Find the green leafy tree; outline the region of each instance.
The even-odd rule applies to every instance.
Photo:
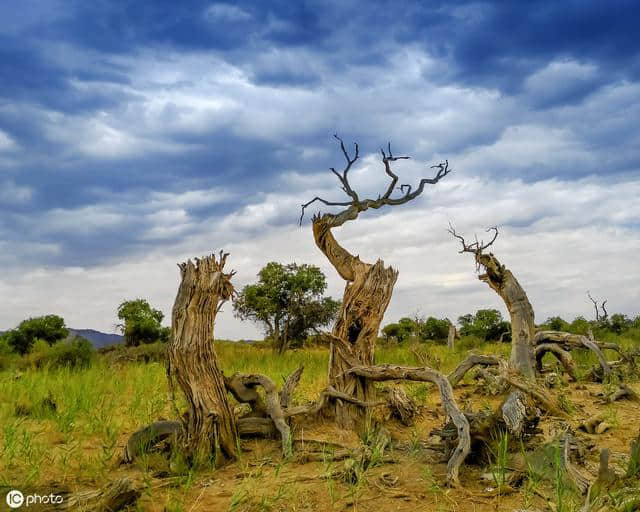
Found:
[[[416,320],[406,317],[400,319],[397,323],[391,323],[385,326],[382,330],[383,336],[388,340],[392,339],[400,343],[401,343],[417,333],[418,325]]]
[[[68,335],[68,330],[62,317],[55,315],[44,316],[26,319],[19,324],[18,327],[8,332],[3,335],[8,345],[16,352],[23,355],[30,351],[36,339],[40,339],[46,342],[50,346],[61,340],[65,339]]]
[[[504,339],[504,336],[510,332],[510,326],[508,322],[504,321],[500,312],[495,309],[482,309],[477,311],[474,315],[467,314],[458,318],[458,322],[460,326],[460,334],[463,336],[475,336],[487,341]]]
[[[609,320],[609,329],[617,334],[621,334],[629,329],[633,324],[633,323],[626,315],[622,314],[613,314]]]
[[[146,299],[136,299],[122,302],[117,309],[117,316],[123,322],[117,326],[122,330],[126,346],[137,346],[144,343],[151,343],[159,341],[167,341],[169,329],[161,325],[164,315],[160,310],[152,308]]]
[[[440,319],[430,316],[425,320],[418,323],[418,335],[423,341],[432,340],[441,341],[447,339],[449,330],[450,321],[447,319]]]
[[[559,316],[554,316],[547,319],[544,324],[549,330],[558,331],[567,331],[570,324],[563,319]]]
[[[591,327],[591,323],[582,316],[578,316],[573,320],[569,326],[568,331],[575,334],[586,335]]]
[[[258,282],[245,286],[235,299],[233,304],[235,316],[244,320],[251,320],[263,326],[267,336],[273,343],[274,348],[281,353],[291,347],[301,344],[311,332],[333,321],[340,303],[329,297],[322,296],[326,289],[326,277],[318,267],[312,265],[291,263],[286,265],[276,262],[270,262],[258,272]]]

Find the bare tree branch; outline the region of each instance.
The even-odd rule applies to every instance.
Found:
[[[459,235],[455,230],[451,223],[449,223],[448,232],[451,234],[461,242],[462,248],[459,253],[469,252],[477,255],[482,253],[486,249],[494,243],[498,236],[499,232],[497,226],[490,227],[486,229],[486,232],[493,232],[493,238],[486,244],[481,240],[479,241],[476,235],[474,243],[467,243],[462,235]]]
[[[598,321],[600,320],[600,316],[598,306],[598,302],[594,299],[592,297],[589,291],[587,291],[588,298],[589,298],[594,305],[595,312],[596,316],[596,321]]]
[[[381,147],[382,161],[386,173],[391,179],[384,194],[374,199],[360,199],[357,193],[351,186],[348,180],[348,174],[353,164],[359,159],[359,150],[358,143],[354,144],[355,150],[353,157],[350,156],[342,139],[335,133],[334,138],[339,141],[341,150],[347,162],[343,171],[339,172],[334,168],[329,168],[340,182],[342,190],[352,199],[347,202],[331,201],[318,197],[301,205],[302,209],[299,224],[303,220],[306,208],[315,202],[320,202],[327,206],[344,206],[348,208],[337,214],[324,214],[334,219],[333,226],[340,225],[357,217],[359,213],[368,209],[377,209],[387,205],[400,205],[410,201],[421,195],[426,184],[435,184],[452,171],[449,167],[448,160],[430,167],[438,170],[433,178],[423,178],[415,190],[408,184],[403,184],[397,187],[398,177],[391,168],[391,162],[408,159],[408,156],[394,156],[389,142],[386,151]],[[394,190],[400,190],[401,195],[397,197],[392,197]]]

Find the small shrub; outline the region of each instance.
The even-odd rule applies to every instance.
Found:
[[[50,348],[50,352],[47,358],[47,363],[49,367],[55,367],[86,368],[90,366],[95,356],[95,350],[91,342],[81,337],[74,338],[57,344]]]

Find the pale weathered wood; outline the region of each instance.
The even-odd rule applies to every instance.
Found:
[[[168,375],[172,388],[174,378],[187,399],[188,409],[184,419],[183,449],[194,464],[204,463],[212,459],[217,466],[236,456],[236,441],[237,433],[234,414],[228,400],[223,375],[219,368],[213,342],[213,329],[216,316],[222,304],[232,296],[233,288],[230,280],[233,274],[223,272],[227,254],[220,253],[219,259],[214,255],[180,264],[181,281],[172,312],[171,336],[168,345]]]
[[[477,354],[471,354],[461,362],[448,376],[449,381],[453,387],[455,386],[462,380],[466,373],[476,366],[498,366],[501,360],[496,356]]]
[[[452,484],[459,484],[459,467],[463,463],[471,448],[469,422],[456,403],[452,387],[447,377],[435,370],[428,368],[416,368],[390,365],[351,367],[347,372],[355,374],[372,381],[401,380],[408,380],[434,383],[438,387],[443,405],[446,412],[456,426],[458,435],[458,444],[448,463],[447,479]]]
[[[447,341],[447,346],[449,350],[454,350],[455,339],[457,334],[456,329],[454,325],[450,323],[449,326]]]
[[[542,370],[542,359],[546,353],[551,353],[558,359],[563,366],[565,370],[570,376],[572,380],[577,381],[577,368],[570,353],[562,348],[560,345],[553,343],[543,343],[535,346],[535,353],[538,372]]]
[[[170,438],[177,439],[183,432],[183,424],[179,421],[158,421],[136,431],[129,438],[126,445],[123,460],[126,464],[132,462],[135,458],[151,449],[160,442]]]
[[[141,495],[141,491],[135,487],[133,483],[130,479],[125,477],[109,483],[101,489],[97,490],[81,491],[65,496],[63,502],[55,508],[62,510],[79,510],[95,512],[116,512],[124,509],[133,506]]]
[[[261,374],[248,374],[236,373],[231,377],[230,381],[236,381],[248,388],[254,388],[259,385],[264,389],[266,397],[265,408],[266,412],[273,422],[278,431],[280,432],[282,441],[282,448],[284,456],[290,456],[292,447],[291,440],[290,428],[286,421],[280,402],[280,396],[273,380],[266,376]]]
[[[599,361],[605,376],[611,374],[611,368],[606,359],[600,347],[597,342],[591,339],[586,336],[559,331],[538,331],[534,337],[534,344],[537,345],[545,343],[553,343],[565,346],[567,349],[576,348],[585,348],[593,351]]]
[[[502,299],[509,313],[511,322],[511,346],[510,365],[526,377],[534,377],[536,373],[533,340],[535,333],[535,324],[534,311],[523,288],[510,270],[505,267],[493,254],[482,252],[495,242],[499,232],[495,227],[488,230],[494,232],[493,240],[485,244],[477,240],[469,245],[462,236],[457,234],[451,226],[449,232],[462,243],[462,252],[469,252],[474,254],[476,264],[478,268],[483,268],[485,272],[479,275],[480,280],[487,283]]]

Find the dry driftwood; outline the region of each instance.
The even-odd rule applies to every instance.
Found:
[[[397,418],[401,423],[407,426],[411,425],[418,410],[418,408],[414,400],[408,396],[405,390],[400,387],[394,386],[385,388],[386,400],[390,416]]]
[[[471,354],[461,362],[448,376],[449,381],[453,387],[455,386],[462,380],[466,373],[476,366],[498,366],[501,359],[495,356],[478,354]]]
[[[63,503],[56,508],[63,510],[80,510],[96,512],[114,512],[122,510],[127,507],[134,505],[142,493],[136,488],[130,479],[125,477],[108,484],[100,490],[86,491],[82,491],[65,496]]]
[[[454,398],[452,386],[445,376],[438,371],[428,368],[416,368],[391,365],[380,365],[376,366],[369,366],[353,367],[347,371],[363,378],[374,381],[399,380],[407,380],[427,382],[432,382],[438,386],[445,410],[457,428],[458,436],[458,445],[454,451],[448,463],[447,479],[452,484],[459,484],[459,468],[470,451],[470,428],[467,420],[460,410]]]
[[[538,345],[545,343],[553,343],[565,347],[566,350],[570,350],[573,348],[585,348],[594,352],[602,368],[604,375],[610,375],[611,369],[600,347],[596,341],[592,340],[585,336],[558,331],[540,331],[535,334],[534,343]]]
[[[577,381],[577,368],[570,353],[564,349],[559,345],[555,343],[543,343],[535,346],[535,354],[538,372],[542,370],[542,359],[546,353],[550,353],[554,355],[562,365],[567,373],[569,374],[573,381]]]
[[[246,388],[254,388],[259,385],[264,389],[266,396],[265,411],[271,419],[276,428],[281,433],[283,454],[286,456],[291,456],[291,449],[290,428],[286,421],[280,402],[280,396],[274,383],[269,377],[259,374],[247,374],[235,373],[228,381],[233,382],[235,387],[242,386]],[[243,391],[242,395],[247,396],[251,394]]]
[[[283,409],[287,408],[291,405],[291,401],[293,397],[294,391],[299,384],[304,368],[303,364],[300,367],[288,376],[285,380],[284,384],[280,393],[280,404]]]
[[[175,379],[186,398],[189,408],[185,418],[182,442],[185,455],[195,463],[206,463],[213,457],[216,465],[223,464],[225,460],[235,458],[237,433],[234,414],[229,403],[222,373],[218,367],[213,341],[213,328],[216,316],[224,302],[231,298],[234,290],[230,280],[234,272],[224,273],[223,269],[228,255],[221,252],[218,259],[213,255],[180,264],[181,281],[173,308],[171,334],[168,346],[168,364],[167,373],[171,390]]]
[[[353,157],[349,154],[342,140],[336,135],[347,164],[341,172],[331,169],[349,199],[345,201],[330,201],[317,197],[302,205],[301,222],[306,208],[317,202],[327,206],[337,206],[345,208],[336,214],[327,213],[314,215],[312,225],[315,243],[346,282],[343,298],[332,335],[350,345],[350,359],[344,358],[345,352],[332,342],[330,349],[329,374],[329,385],[361,402],[372,402],[375,398],[375,390],[369,381],[347,371],[355,364],[365,366],[373,364],[376,339],[382,318],[389,303],[398,274],[392,267],[385,267],[381,259],[373,264],[363,262],[340,245],[333,236],[332,230],[356,218],[366,210],[407,203],[420,195],[427,184],[435,184],[450,172],[447,161],[436,166],[437,172],[433,178],[423,178],[415,189],[405,183],[397,187],[398,177],[391,168],[391,163],[408,157],[393,155],[389,144],[387,151],[381,150],[384,170],[390,181],[386,191],[375,199],[361,199],[349,182],[349,172],[359,157],[359,149],[356,143]],[[351,428],[365,420],[365,411],[350,401],[336,400],[331,405],[336,422],[343,428]]]
[[[123,457],[123,462],[130,463],[138,456],[149,451],[155,446],[162,441],[171,438],[177,439],[183,432],[183,426],[181,422],[177,421],[158,421],[140,429],[132,434],[128,439]]]

